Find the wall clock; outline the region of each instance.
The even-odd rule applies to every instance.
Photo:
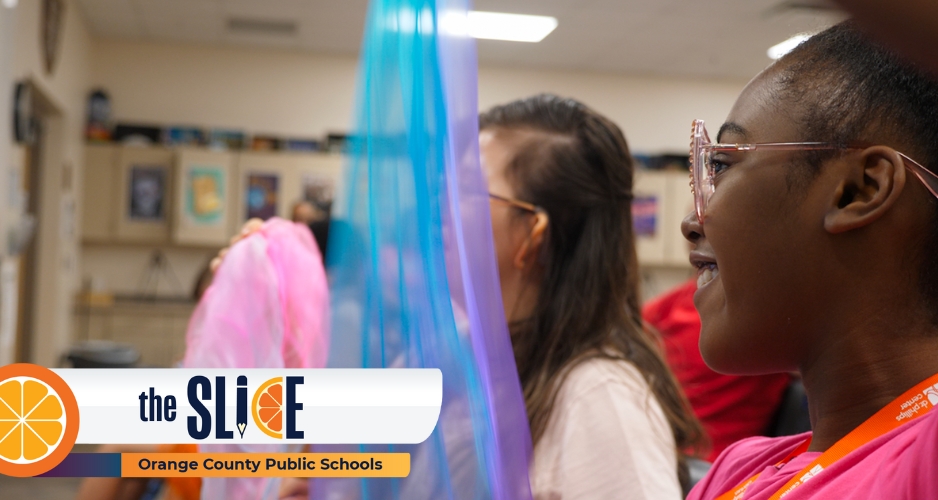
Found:
[[[13,117],[14,138],[17,143],[22,144],[30,144],[33,140],[33,117],[32,94],[30,85],[24,82],[16,83],[14,96]]]

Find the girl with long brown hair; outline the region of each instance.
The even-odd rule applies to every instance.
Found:
[[[549,95],[540,95],[492,108],[480,117],[480,142],[483,167],[491,192],[493,229],[503,301],[525,399],[534,448],[531,482],[535,498],[681,499],[681,483],[687,480],[682,451],[698,446],[704,435],[640,315],[639,280],[631,217],[633,165],[624,135],[615,124],[577,101]]]

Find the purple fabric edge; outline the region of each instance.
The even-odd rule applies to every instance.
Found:
[[[491,414],[490,418],[496,441],[492,476],[499,484],[491,485],[494,498],[526,499],[531,497],[528,477],[532,446],[524,401],[502,304],[489,209],[488,189],[481,172],[478,138],[478,74],[475,42],[470,38],[440,33],[438,43],[448,124],[447,180],[449,211],[454,228],[461,279],[452,281],[462,285],[463,290],[453,290],[453,294],[463,296],[466,301],[472,347]],[[464,13],[471,9],[471,0],[437,0],[438,19],[450,12]]]

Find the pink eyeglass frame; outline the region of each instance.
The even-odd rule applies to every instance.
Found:
[[[698,222],[702,225],[709,201],[715,189],[714,180],[716,175],[710,162],[705,160],[715,151],[751,151],[760,150],[793,151],[862,149],[871,145],[848,145],[826,142],[762,143],[742,144],[712,144],[702,119],[693,120],[692,127],[690,149],[690,185],[694,198]],[[906,168],[920,180],[932,195],[938,198],[938,176],[903,153],[897,152],[904,162]]]

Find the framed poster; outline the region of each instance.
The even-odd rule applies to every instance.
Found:
[[[299,191],[299,181],[296,176],[298,159],[302,155],[277,152],[244,151],[238,155],[237,166],[237,200],[235,212],[237,216],[232,229],[238,230],[244,222],[251,218],[259,218],[265,220],[277,216],[289,219],[290,204],[295,200],[292,190]]]
[[[165,198],[167,186],[167,167],[160,165],[144,165],[132,165],[130,169],[128,218],[132,221],[161,221],[165,219]]]
[[[278,208],[279,186],[280,179],[278,175],[271,173],[250,173],[247,177],[247,184],[245,193],[246,219],[257,218],[266,220],[277,215]]]
[[[225,206],[225,193],[226,175],[223,167],[197,164],[187,169],[184,179],[185,198],[184,217],[192,226],[218,226],[223,219]]]
[[[118,191],[119,202],[111,208],[116,214],[117,223],[116,230],[117,240],[123,242],[162,244],[168,243],[170,222],[169,205],[172,181],[172,165],[174,154],[172,150],[160,147],[136,147],[120,146],[118,154],[119,181],[115,186]]]
[[[173,238],[177,243],[210,246],[214,247],[227,245],[231,234],[231,222],[232,188],[231,184],[234,156],[230,153],[184,148],[179,150],[176,168],[177,185],[175,202],[177,218],[173,231]]]
[[[631,206],[634,234],[637,236],[653,237],[657,232],[658,206],[658,198],[655,196],[637,196],[631,201]]]
[[[669,172],[665,171],[645,170],[637,170],[634,176],[632,208],[633,228],[636,237],[635,244],[639,265],[663,265],[668,264],[665,255],[669,241],[666,232],[661,229],[666,227],[664,223],[671,220],[664,213],[668,207],[667,203]],[[684,182],[686,187],[687,174],[684,172]]]

